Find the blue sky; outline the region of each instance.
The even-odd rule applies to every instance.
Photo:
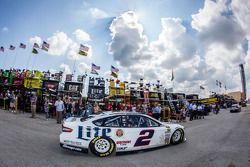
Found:
[[[238,63],[245,63],[248,72],[250,59],[248,54],[249,36],[248,24],[246,22],[250,17],[246,7],[250,5],[247,0],[243,4],[226,0],[104,0],[26,0],[22,1],[10,0],[1,0],[0,11],[0,46],[5,47],[5,53],[0,52],[0,68],[9,68],[15,61],[15,68],[25,68],[29,59],[29,68],[44,70],[50,69],[72,71],[73,63],[72,56],[76,57],[73,53],[81,42],[91,47],[90,57],[77,57],[76,63],[76,73],[83,73],[93,63],[101,66],[100,74],[106,77],[111,65],[119,67],[121,79],[134,80],[144,77],[148,80],[157,80],[164,75],[162,82],[169,88],[172,68],[174,70],[176,86],[181,91],[197,92],[199,87],[195,88],[189,88],[193,85],[202,85],[210,90],[215,90],[215,80],[220,79],[223,84],[232,90],[240,90],[240,81],[239,72],[237,67]],[[53,43],[50,54],[39,49],[39,54],[35,57],[31,55],[34,37]],[[14,51],[8,50],[10,44],[18,47],[20,42],[27,44],[28,48],[24,50],[18,48]],[[91,40],[86,39],[87,34]],[[228,75],[222,75],[227,71]]]
[[[176,0],[178,1],[160,0],[156,1],[152,0],[141,0],[131,1],[111,0],[107,1],[99,0],[76,0],[72,1],[66,0],[45,0],[41,1],[35,0],[16,1],[12,0],[1,0],[0,12],[3,17],[0,18],[0,26],[3,30],[5,26],[9,31],[1,31],[0,36],[0,45],[8,48],[10,44],[18,46],[20,42],[30,44],[26,50],[17,49],[16,51],[6,51],[8,62],[13,63],[14,61],[14,57],[17,55],[15,66],[20,68],[24,68],[29,57],[32,44],[29,43],[29,37],[38,36],[45,40],[57,31],[62,31],[71,36],[75,29],[81,29],[90,34],[92,41],[88,43],[91,44],[93,48],[93,62],[99,63],[104,68],[109,68],[110,64],[116,64],[112,61],[112,57],[107,52],[107,47],[106,43],[111,40],[109,28],[112,19],[124,12],[130,10],[138,12],[141,16],[140,21],[143,25],[146,33],[150,39],[156,39],[161,30],[160,21],[160,17],[179,17],[190,22],[191,18],[190,15],[199,9],[203,5],[203,1],[192,0],[188,1]],[[42,51],[38,55],[35,66],[39,69],[43,70],[52,68],[57,69],[62,62],[69,61],[64,59],[64,58],[49,56]],[[88,11],[91,8],[97,8],[103,10],[108,14],[108,17],[103,19],[98,19],[91,17]],[[31,63],[33,57],[30,58],[30,67],[32,67]],[[3,54],[1,54],[1,59],[3,62]]]

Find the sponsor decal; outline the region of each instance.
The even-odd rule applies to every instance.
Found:
[[[118,129],[116,132],[116,136],[118,137],[122,137],[124,133],[122,129]]]
[[[72,141],[68,140],[64,140],[64,144],[65,143],[73,145],[79,145],[77,146],[81,145],[81,142]]]
[[[150,144],[151,138],[153,137],[154,133],[154,129],[145,129],[147,130],[142,130],[139,134],[139,136],[134,145],[134,147],[142,146],[146,146]]]
[[[107,128],[93,127],[89,126],[85,127],[81,126],[78,126],[78,137],[76,138],[88,141],[92,138],[95,137],[102,136],[106,137],[110,137],[111,129],[112,128]]]
[[[131,140],[127,140],[125,141],[117,141],[116,144],[119,145],[126,145],[131,143]]]
[[[127,149],[129,147],[117,147],[116,150],[119,151],[123,151]]]
[[[62,147],[68,149],[76,151],[78,151],[82,152],[84,150],[82,148],[71,146],[64,144],[63,143]]]
[[[169,144],[170,142],[170,133],[166,132],[165,133],[165,144]]]

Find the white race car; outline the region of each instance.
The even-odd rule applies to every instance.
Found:
[[[137,113],[125,112],[105,112],[98,115],[91,115],[87,118],[83,118],[71,117],[65,120],[62,126],[62,132],[60,135],[60,146],[64,148],[76,151],[84,152],[87,150],[89,150],[94,154],[102,157],[111,155],[114,151],[119,152],[142,150],[145,149],[162,146],[169,144],[177,144],[181,142],[185,141],[184,132],[184,127],[178,124],[167,123],[161,122],[149,116]]]

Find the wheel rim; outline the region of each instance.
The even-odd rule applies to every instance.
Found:
[[[108,140],[104,139],[100,139],[96,141],[94,147],[95,145],[95,150],[101,153],[104,153],[108,151],[110,147],[110,144]]]
[[[174,142],[178,142],[181,138],[181,132],[178,130],[174,132],[173,136],[173,140]]]

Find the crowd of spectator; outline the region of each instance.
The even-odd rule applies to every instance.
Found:
[[[204,116],[211,111],[215,114],[218,114],[219,106],[215,104],[213,105],[207,105],[195,102],[191,102],[188,104],[176,103],[174,112],[170,105],[152,104],[142,104],[138,105],[134,104],[129,104],[110,102],[104,105],[100,105],[96,102],[90,102],[85,100],[81,98],[77,99],[74,99],[68,96],[60,97],[62,96],[58,96],[57,100],[48,96],[42,99],[38,97],[36,92],[29,94],[22,93],[18,90],[14,91],[7,90],[7,91],[1,93],[0,97],[3,101],[2,108],[11,112],[16,113],[25,112],[27,109],[27,104],[30,108],[31,114],[31,118],[36,118],[36,111],[38,110],[44,112],[46,120],[52,118],[56,118],[58,124],[60,124],[63,118],[67,118],[71,116],[78,116],[87,117],[88,115],[100,113],[102,111],[125,111],[136,112],[149,115],[158,120],[167,121],[172,121],[173,119],[177,122],[185,122],[188,116],[190,121],[203,118],[204,120]]]

